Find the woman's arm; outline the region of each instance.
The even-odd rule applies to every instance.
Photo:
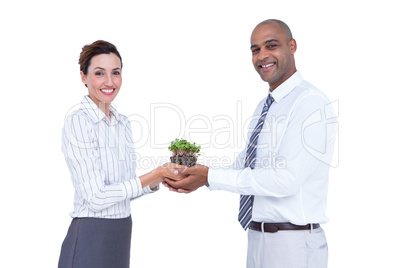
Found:
[[[155,188],[161,180],[160,173],[157,169],[140,177],[134,176],[128,180],[118,183],[107,184],[105,171],[101,167],[101,159],[97,136],[91,124],[84,116],[77,115],[73,115],[67,118],[63,131],[63,145],[62,150],[65,156],[66,162],[71,174],[72,181],[77,195],[93,212],[98,212],[126,199],[133,199],[150,192],[147,186]]]
[[[157,168],[154,170],[139,177],[142,185],[142,188],[149,186],[151,190],[153,190],[161,183],[163,179],[160,175]]]

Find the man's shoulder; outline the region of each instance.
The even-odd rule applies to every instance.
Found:
[[[304,99],[320,99],[326,102],[330,101],[329,100],[326,94],[320,89],[313,84],[308,81],[304,80],[302,80],[298,86],[294,89],[294,92],[297,97],[297,99],[301,100]]]

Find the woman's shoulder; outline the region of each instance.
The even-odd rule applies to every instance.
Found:
[[[118,114],[118,119],[122,124],[127,125],[125,124],[130,123],[129,117],[123,114],[117,112]]]
[[[81,121],[79,122],[89,122],[90,120],[90,118],[87,113],[86,113],[81,109],[77,109],[70,112],[66,115],[65,120],[66,124],[68,121],[69,123]]]
[[[65,134],[73,135],[75,132],[75,134],[80,133],[84,134],[84,133],[93,135],[96,131],[94,127],[93,121],[87,113],[81,109],[77,109],[66,115],[64,123],[64,130]]]

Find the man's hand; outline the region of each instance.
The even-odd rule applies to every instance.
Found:
[[[207,176],[208,178],[208,172],[209,168],[203,165],[195,165],[195,166],[179,170],[178,176],[182,178],[177,180],[176,181],[177,177],[173,180],[169,178],[165,178],[163,184],[164,186],[168,187],[171,191],[175,191],[181,193],[189,193],[194,191],[208,183]]]

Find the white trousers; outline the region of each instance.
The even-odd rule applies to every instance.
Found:
[[[247,268],[326,268],[328,260],[328,248],[325,234],[323,228],[318,228],[313,230],[305,230],[279,231],[275,233],[265,233],[254,231],[249,229],[248,234],[248,243]]]

